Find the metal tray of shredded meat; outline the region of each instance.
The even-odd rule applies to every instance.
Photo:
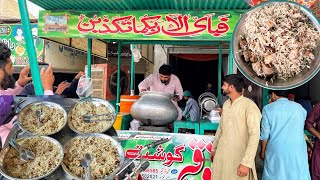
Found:
[[[302,85],[310,80],[317,74],[320,69],[320,39],[318,38],[316,43],[316,47],[314,51],[315,58],[310,65],[310,68],[306,68],[300,73],[296,75],[285,80],[277,78],[271,81],[262,77],[258,76],[249,63],[245,62],[240,46],[240,41],[245,33],[243,31],[244,26],[246,18],[249,17],[249,13],[258,12],[265,6],[281,3],[286,3],[298,7],[302,13],[306,15],[310,20],[318,31],[320,33],[320,23],[318,18],[307,8],[297,3],[285,1],[269,1],[254,7],[249,10],[241,17],[236,26],[234,32],[231,46],[233,54],[233,58],[238,68],[243,75],[252,82],[261,87],[268,88],[266,89],[282,90],[291,89]]]
[[[31,103],[41,100],[51,101],[59,104],[68,112],[70,108],[73,104],[77,102],[77,99],[68,99],[56,98],[43,99],[38,97],[32,98],[28,97],[24,99],[28,100],[20,106],[22,108],[26,106]],[[67,126],[65,126],[62,130],[55,134],[50,136],[51,137],[59,141],[63,147],[71,138],[78,136],[76,135],[79,135],[73,131]],[[63,170],[62,166],[59,166],[52,174],[46,177],[45,177],[41,179],[48,180],[70,180],[75,179],[70,176]],[[22,130],[17,123],[18,122],[15,122],[13,127],[10,132],[7,138],[4,146],[8,146],[8,140],[12,139],[16,139],[20,137],[26,137],[31,135],[27,133]],[[117,133],[113,127],[112,127],[107,131],[103,133],[106,134],[110,136],[115,138],[117,137]],[[3,177],[0,174],[0,180],[7,180],[7,178]]]

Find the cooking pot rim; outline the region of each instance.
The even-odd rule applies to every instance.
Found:
[[[147,95],[159,95],[167,97],[171,99],[172,97],[172,95],[167,93],[160,92],[154,91],[143,91],[145,92],[142,92],[138,95],[142,96]]]

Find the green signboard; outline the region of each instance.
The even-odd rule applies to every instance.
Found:
[[[48,11],[40,11],[39,18],[39,36],[48,38],[53,37],[70,38],[74,37],[108,39],[111,40],[121,39],[119,40],[150,40],[183,41],[227,41],[231,40],[232,34],[240,16],[245,11],[224,11],[209,10],[205,11],[181,11],[177,12],[169,11],[133,11],[113,12],[69,11],[62,12]]]
[[[143,179],[168,180],[183,180],[187,179],[192,180],[194,179],[199,180],[210,180],[212,171],[211,168],[211,163],[209,159],[214,137],[212,136],[188,134],[151,132],[131,131],[117,131],[123,148],[125,153],[126,158],[133,159],[138,157],[139,151],[142,147],[162,138],[170,138],[169,142],[160,145],[152,149],[142,152],[142,156],[143,160],[148,160],[150,163],[149,167],[142,173]],[[136,164],[140,161],[136,160]]]
[[[11,58],[13,62],[14,65],[25,65],[29,64],[29,61],[27,52],[26,43],[24,37],[24,35],[21,24],[15,24],[9,25],[1,24],[0,27],[0,42],[4,43],[5,44],[10,48],[12,53]],[[37,56],[38,61],[43,61],[44,55],[44,43],[42,39],[38,38],[37,33],[38,35],[38,31],[37,24],[31,24],[31,28],[34,42],[36,50]]]

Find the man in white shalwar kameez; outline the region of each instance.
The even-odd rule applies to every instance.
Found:
[[[251,100],[242,96],[241,92],[244,87],[244,82],[243,78],[237,75],[229,75],[224,78],[222,89],[225,95],[229,96],[229,99],[223,104],[221,120],[214,141],[211,156],[212,161],[213,159],[212,170],[212,175],[211,180],[257,180],[257,176],[255,166],[255,159],[257,148],[259,143],[261,115],[260,111],[256,104]]]

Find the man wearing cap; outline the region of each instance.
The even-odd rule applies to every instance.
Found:
[[[200,112],[199,107],[196,101],[193,99],[190,91],[184,91],[183,96],[186,101],[186,105],[185,109],[182,114],[183,117],[190,118],[192,122],[193,121],[198,121],[200,118]]]

